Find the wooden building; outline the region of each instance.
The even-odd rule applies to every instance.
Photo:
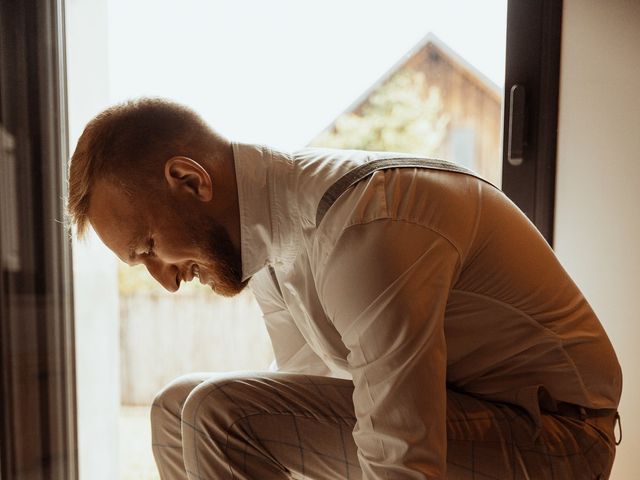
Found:
[[[368,102],[385,85],[397,75],[409,72],[420,72],[424,76],[426,88],[436,88],[441,96],[442,108],[448,118],[445,135],[434,155],[469,167],[496,184],[500,183],[501,143],[502,89],[484,75],[432,33],[429,33],[340,115],[349,114],[362,115]],[[326,129],[310,142],[311,145],[319,145],[323,135],[336,129],[336,119]]]

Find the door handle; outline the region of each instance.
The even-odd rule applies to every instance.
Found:
[[[518,166],[523,163],[525,142],[524,141],[525,119],[525,88],[521,85],[513,85],[510,90],[510,95],[508,139],[508,162],[513,166]]]

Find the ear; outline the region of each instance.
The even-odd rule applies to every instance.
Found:
[[[194,195],[200,200],[206,202],[211,201],[213,194],[213,189],[212,180],[208,172],[197,162],[191,158],[180,156],[175,156],[166,161],[164,171],[165,179],[172,190]]]

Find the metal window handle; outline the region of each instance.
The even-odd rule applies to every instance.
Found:
[[[513,85],[510,90],[509,126],[508,133],[508,160],[511,165],[518,166],[523,163],[524,151],[525,97],[525,88],[521,85]]]

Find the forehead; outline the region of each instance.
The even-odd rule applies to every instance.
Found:
[[[91,193],[91,199],[88,214],[90,223],[103,243],[123,261],[127,261],[131,250],[137,247],[144,242],[149,230],[148,225],[142,220],[146,217],[142,214],[142,205],[136,199],[134,195],[130,195],[121,187],[108,180],[99,180],[94,186]]]

